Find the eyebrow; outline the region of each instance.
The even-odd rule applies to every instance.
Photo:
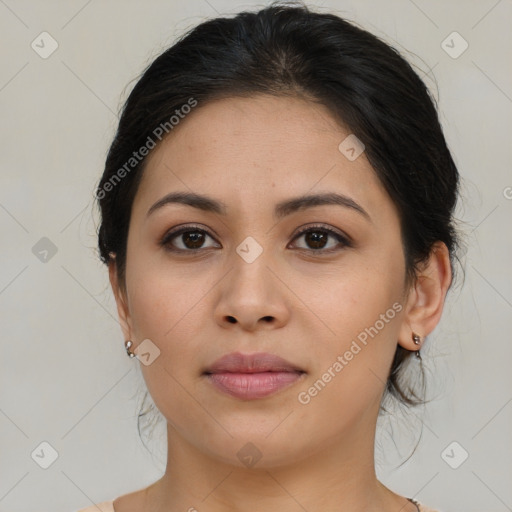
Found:
[[[371,222],[371,217],[361,206],[348,196],[336,193],[320,193],[318,194],[305,195],[285,200],[276,205],[274,211],[274,216],[279,219],[301,210],[322,205],[336,205],[351,209],[356,211]],[[211,212],[222,215],[227,215],[227,207],[224,203],[208,196],[198,194],[190,192],[172,192],[161,198],[149,208],[146,217],[150,216],[153,212],[168,204],[184,204],[207,212]]]

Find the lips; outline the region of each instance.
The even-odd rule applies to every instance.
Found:
[[[299,380],[306,371],[278,356],[269,353],[243,354],[238,352],[229,354],[220,358],[204,371],[204,375],[217,390],[234,397],[247,400],[262,398],[275,393]]]
[[[237,352],[222,357],[214,362],[211,366],[206,369],[205,373],[223,373],[227,372],[238,373],[284,372],[303,372],[302,369],[295,365],[278,356],[268,353],[244,354]]]

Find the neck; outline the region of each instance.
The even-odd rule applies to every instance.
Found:
[[[325,512],[347,512],[400,510],[404,512],[415,510],[413,505],[402,497],[390,491],[377,480],[374,465],[374,454],[375,416],[372,428],[367,427],[371,422],[357,424],[350,434],[326,442],[325,446],[306,457],[270,467],[260,463],[264,461],[264,457],[252,467],[248,468],[222,461],[217,457],[211,456],[193,446],[171,426],[167,424],[168,446],[167,468],[164,476],[148,489],[148,510],[184,510],[192,512],[206,510],[210,512],[240,511],[265,512],[269,510],[279,510],[283,512],[295,512],[299,510],[321,510]]]

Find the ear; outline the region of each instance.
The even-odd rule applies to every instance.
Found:
[[[129,312],[128,302],[125,293],[119,284],[117,273],[117,265],[114,253],[110,253],[110,260],[108,265],[109,269],[109,278],[113,293],[116,301],[118,314],[122,331],[125,340],[132,340],[133,332],[131,318]]]
[[[398,341],[399,345],[408,350],[418,350],[422,346],[414,344],[413,338],[413,332],[421,337],[421,344],[425,337],[432,332],[440,320],[444,305],[446,295],[452,280],[452,275],[448,247],[442,242],[437,242],[433,247],[428,260],[420,269],[415,283],[409,291],[402,324],[400,329]]]

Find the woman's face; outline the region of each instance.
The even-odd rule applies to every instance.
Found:
[[[257,97],[220,100],[195,108],[148,157],[147,166],[133,205],[127,247],[126,296],[119,302],[125,336],[137,346],[145,339],[149,355],[141,368],[151,396],[171,427],[172,443],[180,443],[199,453],[240,466],[250,464],[244,455],[259,457],[258,467],[270,467],[294,462],[309,455],[355,446],[365,436],[371,435],[404,317],[406,295],[404,289],[405,267],[398,213],[363,153],[354,159],[360,148],[349,139],[338,149],[350,132],[343,130],[322,106],[294,98]],[[269,394],[269,374],[228,376],[222,370],[213,378],[204,373],[219,357],[234,353],[248,354],[267,353],[281,357],[303,372],[274,373],[282,387]],[[172,201],[148,211],[166,195],[178,192],[206,196],[226,209],[221,213]],[[338,203],[281,207],[277,206],[301,196],[339,194]],[[161,242],[167,232],[187,226],[188,231]],[[225,383],[229,389],[214,384]]]

